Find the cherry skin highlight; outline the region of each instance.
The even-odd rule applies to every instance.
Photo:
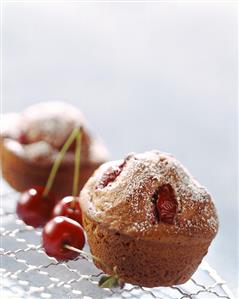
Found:
[[[176,200],[173,188],[168,184],[167,184],[160,187],[157,193],[157,199],[156,203],[159,220],[165,223],[172,224],[174,223],[177,211],[178,205],[177,200]]]
[[[85,242],[85,238],[83,229],[81,225],[77,222],[67,217],[61,216],[57,216],[49,221],[45,226],[43,230],[42,236],[43,246],[47,255],[51,256],[59,260],[63,260],[74,259],[80,254],[70,249],[65,248],[65,244],[71,246],[81,250],[84,246]]]
[[[53,209],[57,201],[57,197],[53,193],[49,192],[47,196],[43,196],[44,190],[44,186],[36,186],[30,189],[29,189],[22,193],[17,203],[16,212],[19,218],[23,220],[26,224],[35,227],[40,227],[45,225],[45,224],[51,217]]]
[[[58,202],[53,211],[53,217],[60,216],[65,216],[72,219],[76,221],[82,225],[82,213],[79,200],[73,196],[67,196],[60,201]]]

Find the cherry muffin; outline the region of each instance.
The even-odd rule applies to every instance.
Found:
[[[218,231],[218,219],[214,204],[208,191],[197,182],[180,163],[171,155],[157,151],[146,152],[146,153],[129,155],[125,160],[110,162],[103,164],[88,181],[81,192],[80,201],[83,213],[83,222],[92,254],[98,258],[94,261],[95,265],[110,275],[116,275],[126,282],[147,287],[166,286],[184,283],[190,278],[206,254],[209,246]]]
[[[97,167],[107,160],[107,153],[106,149],[100,140],[90,135],[84,118],[82,114],[76,107],[64,102],[42,102],[29,107],[21,113],[10,113],[2,116],[2,130],[0,139],[1,155],[1,164],[3,176],[8,183],[15,189],[19,191],[23,191],[35,185],[45,185],[54,161],[57,155],[74,128],[81,128],[82,132],[81,153],[81,170],[79,184],[80,190]],[[55,193],[60,196],[70,195],[72,192],[74,165],[75,144],[73,143],[63,160],[56,177],[52,190]]]

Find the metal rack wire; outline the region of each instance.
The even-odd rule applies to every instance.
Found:
[[[0,236],[1,240],[0,249],[0,278],[1,298],[15,298],[19,299],[24,298],[78,298],[87,299],[120,298],[131,299],[135,298],[140,299],[154,298],[163,299],[181,299],[185,298],[196,299],[222,298],[233,299],[233,296],[226,284],[215,271],[205,262],[202,263],[197,271],[189,281],[183,285],[164,288],[164,287],[150,289],[127,284],[121,289],[102,289],[98,287],[98,282],[100,277],[103,273],[96,268],[90,259],[80,256],[73,261],[63,262],[59,262],[54,259],[47,256],[41,246],[41,230],[26,226],[21,220],[17,219],[15,212],[15,202],[18,195],[16,192],[11,191],[1,194],[1,206],[0,213],[1,219]]]

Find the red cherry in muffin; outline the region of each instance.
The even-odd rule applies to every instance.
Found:
[[[58,202],[53,211],[53,217],[60,216],[65,216],[70,218],[76,221],[82,225],[82,213],[79,201],[76,197],[72,196],[67,196],[60,201]]]
[[[177,200],[176,200],[173,188],[168,184],[161,186],[158,191],[156,196],[156,204],[158,215],[159,221],[170,224],[173,224],[176,216],[178,205]]]
[[[98,189],[102,189],[109,185],[110,183],[114,182],[117,177],[119,176],[122,171],[124,166],[125,166],[125,160],[124,162],[117,166],[112,166],[107,170],[106,171],[103,175],[99,183],[96,188]]]
[[[65,247],[67,245],[74,247],[81,250],[84,246],[85,242],[85,238],[83,229],[81,225],[77,222],[67,217],[62,216],[58,216],[49,221],[45,226],[43,230],[42,236],[43,246],[47,255],[54,257],[58,260],[63,260],[72,259],[76,258],[79,254],[78,252],[70,250]]]
[[[23,132],[21,132],[18,137],[18,139],[19,143],[24,144],[28,144],[28,142],[26,134]]]
[[[19,218],[23,220],[26,224],[31,226],[36,227],[44,226],[47,221],[51,218],[52,212],[57,200],[56,196],[50,191],[45,197],[44,192],[45,187],[41,186],[36,186],[22,193],[17,203],[16,211]]]

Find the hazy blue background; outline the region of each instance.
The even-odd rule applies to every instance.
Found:
[[[237,283],[238,224],[237,163],[237,17],[236,3],[194,4],[140,4],[116,4],[28,4],[24,4],[7,4],[3,17],[3,77],[3,111],[19,111],[28,105],[38,101],[55,100],[65,100],[75,104],[83,110],[94,130],[103,137],[112,154],[112,158],[119,158],[131,151],[139,152],[155,148],[171,152],[186,165],[193,174],[212,192],[218,208],[221,224],[220,231],[206,258],[235,291]]]

